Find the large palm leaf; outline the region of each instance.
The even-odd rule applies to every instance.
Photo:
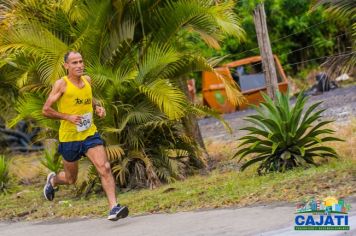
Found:
[[[219,42],[222,38],[221,32],[230,34],[238,37],[242,37],[243,31],[238,22],[236,16],[233,12],[234,1],[225,1],[219,4],[215,4],[213,1],[195,0],[182,0],[180,1],[166,1],[164,7],[157,8],[156,12],[147,28],[151,27],[154,33],[153,37],[158,41],[170,40],[174,37],[176,37],[178,32],[182,30],[187,30],[197,32],[205,42],[214,47],[219,48]]]
[[[13,3],[9,17],[4,21],[8,23],[4,29],[6,33],[0,37],[0,52],[15,56],[13,62],[21,66],[23,76],[20,84],[21,90],[34,94],[24,96],[18,107],[19,116],[13,121],[32,116],[42,125],[54,128],[53,124],[40,117],[42,103],[53,81],[64,74],[62,67],[64,52],[68,50],[79,50],[84,57],[87,66],[86,71],[92,78],[95,94],[107,107],[107,119],[95,122],[109,145],[108,154],[120,184],[130,185],[130,181],[139,176],[145,176],[153,186],[160,181],[171,181],[177,178],[183,178],[193,168],[204,167],[205,160],[201,158],[196,142],[185,134],[180,119],[189,114],[217,114],[206,108],[192,105],[179,87],[180,80],[187,73],[204,70],[213,70],[214,62],[203,58],[199,52],[190,52],[184,45],[184,34],[197,33],[209,44],[216,47],[225,34],[241,35],[241,29],[233,12],[233,1],[225,1],[221,2],[197,0],[191,1],[184,0],[172,1],[151,0],[139,1],[124,0],[120,1],[96,0],[62,1],[46,0],[36,4],[35,1],[21,1]],[[231,97],[238,94],[231,84]],[[39,34],[45,34],[45,38],[39,38]],[[31,62],[26,65],[23,61]]]
[[[42,108],[45,101],[45,97],[42,95],[29,94],[25,94],[25,95],[17,100],[16,110],[18,114],[16,117],[9,122],[9,126],[11,127],[15,125],[20,121],[24,119],[34,119],[43,127],[49,128],[53,131],[58,130],[59,126],[59,122],[58,122],[54,120],[46,119],[42,114]]]
[[[334,74],[338,75],[338,74],[352,71],[355,67],[356,63],[356,52],[355,54],[356,44],[356,1],[352,0],[314,0],[314,9],[317,7],[322,6],[326,7],[326,10],[330,12],[334,16],[336,16],[336,19],[341,18],[347,18],[351,19],[352,25],[352,38],[353,38],[351,50],[342,54],[335,56],[330,57],[324,64],[324,68],[328,68],[328,74]]]
[[[173,87],[169,80],[159,79],[161,80],[155,80],[148,84],[142,85],[139,88],[140,92],[146,95],[150,99],[152,103],[156,104],[170,119],[176,119],[182,118],[185,114],[185,108],[187,105],[187,100],[185,94],[177,88]]]
[[[356,2],[352,0],[316,0],[315,3],[314,7],[322,6],[320,5],[326,6],[327,10],[334,14],[335,14],[341,17],[350,17],[355,18],[356,10]],[[353,24],[355,25],[356,23],[354,22]]]

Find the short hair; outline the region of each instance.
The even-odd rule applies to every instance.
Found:
[[[68,51],[64,56],[64,62],[67,62],[68,60],[69,55],[72,53],[80,53],[76,51]]]

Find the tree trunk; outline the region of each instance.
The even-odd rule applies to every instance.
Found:
[[[197,118],[195,115],[190,114],[182,119],[186,134],[194,139],[200,147],[204,150],[205,154],[207,154],[207,153],[203,139],[201,133],[198,123]],[[186,78],[182,77],[179,81],[180,81],[179,85],[180,89],[184,92],[187,97],[189,98],[189,94],[187,82]]]
[[[270,43],[270,41],[267,27],[265,11],[263,2],[257,5],[254,11],[254,20],[260,53],[262,58],[262,62],[266,83],[267,93],[274,101],[278,88],[277,75],[276,73],[275,64]]]

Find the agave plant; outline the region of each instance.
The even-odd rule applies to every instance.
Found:
[[[324,144],[325,142],[334,141],[342,141],[341,139],[330,136],[334,131],[323,127],[333,121],[319,121],[321,114],[324,110],[316,110],[322,102],[318,102],[312,105],[304,112],[304,109],[307,98],[300,94],[293,107],[289,103],[289,96],[278,92],[276,100],[272,101],[266,94],[262,94],[265,101],[260,104],[260,107],[254,106],[257,114],[248,116],[245,120],[255,125],[246,127],[241,129],[250,132],[239,140],[243,141],[239,146],[240,150],[233,157],[240,157],[239,162],[249,156],[253,156],[242,165],[241,171],[255,163],[260,163],[258,170],[259,175],[275,171],[282,172],[298,166],[316,165],[314,158],[317,157],[327,158],[332,157],[337,158],[338,156],[334,149]]]
[[[8,185],[10,180],[9,175],[9,170],[8,161],[5,156],[1,155],[0,156],[0,193],[5,193],[5,195],[8,191]]]

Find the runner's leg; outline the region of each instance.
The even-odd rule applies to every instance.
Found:
[[[78,161],[72,162],[70,162],[63,160],[64,171],[59,172],[54,178],[52,178],[51,184],[54,186],[60,185],[64,185],[73,184],[76,182],[78,173]]]
[[[117,205],[116,199],[115,188],[115,183],[111,170],[110,164],[107,158],[105,150],[103,145],[99,145],[88,149],[86,153],[86,155],[94,165],[96,169],[100,176],[101,180],[102,186],[106,194],[109,204],[110,209]]]

